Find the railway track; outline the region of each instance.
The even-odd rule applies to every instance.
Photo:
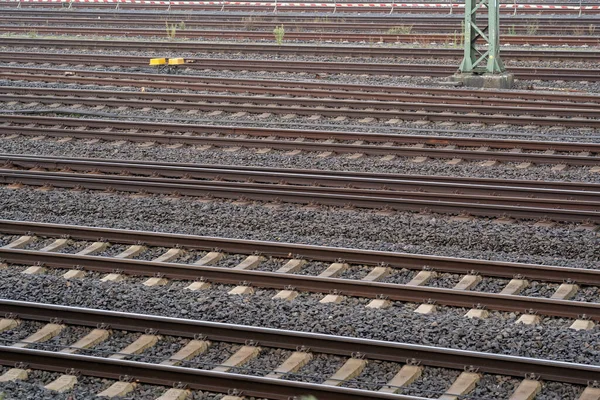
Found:
[[[522,106],[530,105],[543,106],[559,106],[588,108],[600,103],[600,95],[579,92],[539,93],[532,91],[502,91],[461,88],[445,88],[425,87],[346,84],[312,81],[305,81],[227,78],[191,75],[134,73],[103,71],[64,69],[16,67],[7,66],[2,68],[2,76],[5,80],[39,82],[72,83],[103,86],[126,86],[167,89],[181,89],[238,93],[267,94],[306,97],[339,98],[386,101],[429,101],[433,99],[445,103],[495,105],[512,104]]]
[[[185,22],[185,29],[229,29],[235,29],[247,31],[271,31],[279,24],[286,23],[287,29],[293,32],[329,32],[334,31],[365,32],[385,34],[389,34],[395,31],[410,33],[416,32],[427,33],[453,33],[461,30],[460,20],[452,21],[447,18],[442,19],[422,18],[402,18],[395,21],[388,18],[364,22],[346,21],[342,18],[332,18],[332,21],[321,21],[317,18],[302,20],[291,20],[274,17],[254,16],[235,19],[230,17],[205,19],[201,16],[181,15],[181,19],[174,15],[155,15],[144,18],[131,18],[124,15],[100,13],[89,17],[83,16],[74,17],[66,16],[62,13],[57,13],[48,17],[32,17],[27,13],[22,16],[6,17],[4,28],[16,25],[30,24],[34,27],[47,27],[51,25],[82,25],[90,27],[125,27],[125,32],[132,27],[158,28],[163,29],[166,22],[173,23]],[[501,25],[501,32],[508,35],[523,34],[530,34],[534,30],[536,34],[593,35],[598,27],[598,20],[562,19],[549,21],[536,19],[511,19],[503,22],[507,25]]]
[[[174,23],[185,22],[185,29],[230,29],[235,29],[247,31],[271,31],[279,24],[287,22],[288,30],[299,32],[326,32],[337,31],[364,32],[389,34],[395,31],[411,33],[415,32],[428,33],[453,33],[461,29],[459,21],[450,22],[446,19],[436,23],[424,18],[420,20],[410,19],[405,22],[402,18],[397,22],[391,22],[386,20],[370,22],[348,22],[344,21],[318,22],[309,20],[303,21],[281,21],[275,18],[271,21],[263,21],[263,17],[249,17],[237,20],[227,19],[210,19],[192,18],[188,15],[184,15],[179,19],[175,16],[158,16],[158,18],[131,19],[124,16],[110,16],[106,19],[106,13],[99,13],[97,17],[66,17],[60,14],[50,17],[39,17],[23,16],[5,17],[5,27],[16,25],[30,24],[34,27],[56,25],[83,25],[89,27],[126,27],[125,31],[131,27],[164,28],[165,22]],[[598,27],[598,21],[583,22],[578,19],[549,21],[541,20],[511,20],[501,27],[501,33],[506,34],[530,34],[535,30],[535,34],[592,35]]]
[[[448,121],[474,123],[526,125],[530,124],[550,126],[587,127],[600,127],[600,114],[597,104],[584,105],[545,102],[533,103],[511,99],[503,102],[498,99],[489,100],[464,98],[462,103],[458,97],[448,101],[433,96],[417,98],[420,102],[411,101],[411,96],[405,96],[403,101],[393,101],[315,98],[297,98],[254,95],[250,96],[236,95],[194,94],[129,91],[42,88],[3,86],[0,101],[7,103],[14,102],[29,104],[61,104],[69,106],[89,106],[128,107],[136,109],[151,108],[169,110],[212,112],[216,111],[233,113],[244,112],[259,114],[321,115],[329,117],[372,118],[380,119]]]
[[[202,58],[191,57],[187,59],[186,68],[202,70],[260,71],[271,71],[293,73],[342,74],[448,77],[455,73],[457,68],[451,65],[366,63],[281,61]],[[152,71],[148,64],[148,56],[126,56],[82,54],[72,55],[44,53],[28,53],[0,52],[0,62],[20,64],[37,64],[82,65],[101,66],[105,67],[118,65],[124,67],[142,67]],[[511,71],[518,79],[583,81],[594,82],[600,80],[600,70],[595,69],[518,67],[511,67]]]
[[[496,195],[542,199],[568,199],[574,201],[594,201],[600,190],[600,184],[567,182],[551,182],[519,180],[501,180],[481,178],[462,178],[385,174],[337,172],[313,170],[282,169],[251,167],[163,163],[148,164],[136,161],[128,162],[111,160],[47,157],[6,154],[0,154],[0,160],[6,168],[35,169],[88,172],[100,174],[127,174],[131,175],[188,179],[216,180],[309,186],[316,183],[320,186],[356,188],[428,193],[444,192],[458,194],[485,194],[491,191]]]
[[[539,93],[532,91],[502,91],[456,88],[446,88],[403,86],[388,86],[328,83],[330,82],[228,78],[192,75],[135,73],[71,69],[67,70],[43,67],[35,68],[3,66],[1,75],[5,80],[53,83],[94,85],[102,86],[138,87],[164,89],[184,89],[188,90],[280,95],[290,96],[372,100],[385,101],[429,101],[433,99],[444,103],[502,105],[510,104],[523,105],[578,107],[589,108],[600,103],[600,96],[579,92]]]
[[[442,59],[450,58],[459,60],[462,56],[462,51],[458,49],[438,48],[414,48],[366,47],[362,46],[322,44],[318,45],[302,44],[295,45],[287,44],[280,46],[274,44],[230,43],[212,43],[160,42],[160,47],[164,50],[221,53],[231,52],[240,53],[319,55],[331,55],[351,57],[362,57],[389,58],[387,57]],[[20,46],[44,48],[127,50],[155,51],[157,43],[153,41],[94,40],[66,39],[0,38],[0,45],[5,47]],[[502,49],[502,55],[507,60],[561,60],[568,59],[574,61],[596,61],[600,60],[599,52],[583,50],[537,50]],[[29,55],[34,61],[40,61],[53,54],[44,53],[18,52],[11,55],[20,57],[15,61],[24,62],[32,61],[24,59]]]
[[[286,372],[290,364],[298,368],[297,358],[309,363],[314,352],[346,359],[346,364],[362,371],[369,360],[382,360],[397,363],[398,374],[414,371],[412,381],[419,378],[423,368],[438,367],[462,371],[468,365],[463,377],[480,378],[484,374],[497,374],[522,378],[534,374],[542,380],[585,385],[600,377],[600,369],[596,366],[419,345],[283,330],[119,312],[5,300],[0,300],[0,309],[12,318],[3,321],[51,322],[44,327],[51,328],[69,326],[92,328],[101,326],[88,334],[110,333],[109,329],[144,332],[146,338],[154,338],[159,334],[181,337],[191,347],[209,348],[214,341],[243,344],[239,352],[252,350],[257,358],[262,348],[285,349],[290,356],[278,369]],[[0,363],[9,366],[27,367],[70,374],[80,373],[84,375],[116,380],[125,375],[138,382],[227,393],[233,389],[246,395],[272,399],[284,399],[301,394],[309,394],[329,399],[424,399],[400,394],[412,382],[400,379],[374,384],[375,390],[354,389],[336,386],[334,378],[320,384],[296,382],[286,379],[294,375],[294,371],[283,373],[274,372],[265,377],[189,367],[187,361],[168,358],[162,364],[76,354],[82,347],[70,347],[70,352],[39,350],[7,345],[0,346]],[[450,394],[458,387],[449,382],[446,394]],[[531,378],[525,378],[521,386],[531,386]],[[517,400],[526,399],[516,391],[512,398]],[[584,393],[589,395],[598,391],[590,386]],[[171,356],[182,358],[178,353]],[[333,378],[344,375],[336,373]]]
[[[351,6],[343,3],[320,2],[317,7],[311,5],[307,6],[296,3],[290,6],[285,3],[278,3],[276,8],[274,3],[266,3],[269,5],[262,5],[249,3],[248,5],[238,5],[234,3],[210,5],[191,2],[185,2],[175,3],[165,2],[161,5],[153,4],[131,3],[122,2],[118,5],[118,9],[129,10],[142,10],[183,11],[188,10],[203,11],[228,11],[275,12],[315,12],[334,15],[342,15],[356,13],[381,14],[395,12],[406,14],[417,14],[421,13],[434,14],[449,14],[450,7],[422,7],[418,5],[411,7],[404,3],[390,3],[374,6],[360,6],[355,3]],[[517,12],[521,14],[572,15],[594,15],[599,13],[600,9],[594,5],[571,5],[567,8],[545,8],[543,4],[539,9],[528,3],[527,8],[517,4]],[[36,12],[40,9],[64,9],[68,7],[67,2],[15,2],[3,4],[6,8],[12,7],[26,9],[34,8]],[[93,3],[93,9],[117,9],[117,3]],[[70,4],[71,9],[90,9],[89,3],[76,1]],[[515,8],[500,7],[500,15],[515,15]],[[458,8],[455,3],[453,10],[460,12],[463,8]],[[389,4],[394,4],[393,9]]]
[[[89,241],[85,251],[76,254],[37,250],[24,250],[10,244],[0,247],[0,256],[9,264],[96,272],[110,274],[112,278],[129,275],[164,279],[159,284],[165,285],[168,279],[210,283],[230,285],[243,288],[264,288],[278,290],[362,297],[416,303],[432,303],[447,306],[484,309],[570,318],[577,320],[583,315],[595,321],[600,320],[600,305],[594,302],[574,301],[560,295],[565,287],[556,287],[557,296],[551,298],[519,295],[528,285],[530,280],[540,280],[545,283],[566,282],[565,286],[576,287],[574,295],[581,285],[600,285],[600,275],[597,270],[490,261],[364,250],[183,235],[12,221],[0,221],[0,233],[21,235],[13,241],[22,242],[36,236],[65,241],[63,237]],[[172,258],[165,262],[163,257],[151,261],[127,258],[140,253],[139,247],[159,246],[168,251],[170,247],[186,251],[202,251],[197,255],[200,259],[192,264],[180,262]],[[473,290],[481,276],[512,279],[499,294]],[[435,273],[453,273],[462,276],[461,282],[453,288],[426,286]],[[106,242],[121,244],[133,243],[123,256],[97,256],[86,249],[96,249],[96,254],[107,248]],[[298,274],[307,262],[333,263],[317,276]],[[227,254],[247,254],[236,267],[218,267],[220,260],[227,260]],[[268,257],[279,266],[274,272],[261,270],[259,264]],[[354,264],[366,269],[356,274],[343,275]],[[398,277],[404,269],[415,270],[406,276]],[[429,277],[423,282],[423,273]]]
[[[0,115],[1,131],[4,135],[20,135],[35,137],[75,138],[93,140],[106,140],[222,147],[268,148],[291,151],[298,155],[297,151],[327,152],[342,154],[356,154],[429,158],[453,160],[512,162],[534,164],[559,164],[597,167],[598,163],[598,144],[589,143],[537,141],[438,136],[429,136],[330,131],[243,127],[109,120],[86,119],[84,123],[79,118],[65,118],[11,115]],[[81,130],[82,123],[88,130]]]
[[[366,173],[278,168],[191,164],[152,162],[153,168],[141,161],[121,161],[97,159],[48,157],[8,154],[0,154],[0,160],[5,168],[83,171],[107,174],[123,174],[125,170],[129,175],[134,175],[188,179],[205,179],[229,181],[249,181],[260,183],[299,185],[313,185],[317,179],[319,185],[335,187],[348,187],[366,189],[382,189],[426,192],[445,191],[453,193],[482,194],[490,188],[497,194],[534,198],[582,200],[594,200],[600,190],[600,184],[580,182],[510,180],[479,178],[373,173]]]
[[[460,44],[461,37],[459,32],[447,34],[430,33],[408,34],[383,32],[379,33],[353,33],[345,32],[341,33],[323,32],[285,32],[285,40],[300,41],[329,41],[352,42],[389,43]],[[118,37],[142,37],[165,38],[166,34],[164,27],[156,29],[139,28],[101,27],[75,27],[36,25],[21,26],[11,25],[0,25],[0,32],[9,33],[27,33],[33,30],[40,34],[73,35],[91,36],[100,35]],[[534,35],[523,36],[511,35],[503,36],[502,43],[518,45],[559,45],[582,46],[600,46],[600,38],[588,35],[563,35],[550,36]],[[186,29],[177,32],[177,36],[182,38],[203,39],[234,39],[273,40],[273,31],[208,30]]]
[[[251,25],[255,23],[259,26],[263,23],[275,22],[280,23],[305,23],[313,25],[321,24],[325,26],[329,24],[336,23],[359,25],[364,24],[393,24],[391,27],[409,23],[414,25],[429,24],[442,25],[446,24],[460,27],[460,23],[464,18],[460,12],[441,16],[429,16],[404,14],[370,15],[356,15],[326,16],[322,18],[314,15],[289,15],[273,13],[257,14],[253,12],[230,14],[212,14],[208,20],[205,15],[173,11],[162,15],[155,12],[146,12],[139,10],[134,13],[124,13],[117,9],[99,10],[86,10],[82,9],[72,10],[65,16],[64,10],[4,8],[3,12],[7,20],[28,18],[45,20],[55,18],[62,20],[75,20],[81,18],[98,20],[97,19],[109,18],[114,21],[124,17],[131,21],[152,21],[168,19],[173,22],[188,21],[192,22],[201,21],[210,24],[217,24],[226,21],[233,23],[244,22]],[[501,20],[503,24],[527,25],[534,24],[539,27],[582,24],[584,26],[595,25],[599,21],[593,16],[578,16],[574,18],[565,17],[558,19],[553,16],[536,15],[532,16],[522,16],[516,15],[503,15]]]
[[[384,181],[374,188],[355,188],[349,177],[348,187],[341,187],[340,183],[330,183],[334,174],[325,172],[320,175],[314,173],[304,174],[300,172],[293,174],[280,172],[276,179],[257,178],[254,174],[244,174],[242,170],[228,171],[227,167],[198,169],[176,165],[164,165],[165,169],[169,169],[168,177],[154,177],[159,173],[154,165],[135,162],[130,164],[113,160],[100,162],[92,159],[65,159],[4,155],[5,166],[0,169],[0,179],[5,184],[61,188],[65,189],[110,190],[124,192],[222,198],[234,200],[244,199],[271,202],[283,202],[367,208],[387,209],[418,212],[426,209],[433,212],[480,216],[596,223],[600,222],[598,191],[562,191],[555,195],[552,189],[527,188],[525,180],[514,186],[488,185],[465,185],[461,191],[458,184],[451,191],[447,183],[431,181]],[[225,182],[222,175],[232,177],[231,173],[238,177]],[[188,176],[195,176],[193,180],[180,180]],[[289,179],[294,183],[284,183]]]
[[[21,139],[99,142],[169,144],[174,150],[251,149],[262,155],[277,149],[290,157],[377,156],[390,161],[395,157],[416,157],[411,161],[445,160],[449,166],[472,160],[490,168],[499,162],[519,163],[517,169],[548,163],[558,172],[570,165],[600,173],[600,144],[441,136],[415,129],[400,135],[323,130],[323,125],[311,130],[212,125],[221,123],[218,113],[198,124],[200,112],[274,114],[326,117],[376,118],[390,126],[404,120],[423,120],[600,128],[598,108],[600,97],[586,94],[480,91],[453,88],[367,87],[330,83],[186,76],[193,70],[274,71],[279,72],[449,76],[455,67],[419,64],[373,63],[336,63],[214,59],[183,56],[189,61],[182,74],[149,73],[148,54],[128,55],[110,53],[133,50],[171,52],[233,52],[388,57],[461,58],[458,49],[393,49],[352,46],[267,46],[247,44],[49,40],[1,38],[0,80],[35,82],[31,87],[2,86],[0,100],[16,110],[0,112],[0,142]],[[581,253],[557,256],[555,263],[586,266],[576,268],[165,233],[0,220],[0,265],[9,281],[27,284],[52,282],[68,289],[56,289],[55,297],[24,291],[21,299],[53,303],[84,304],[68,296],[86,297],[76,287],[82,285],[115,288],[114,281],[133,293],[141,289],[157,292],[159,302],[173,301],[187,289],[229,298],[227,291],[250,303],[276,298],[306,308],[306,301],[326,303],[350,300],[358,307],[368,307],[375,317],[402,305],[404,316],[441,312],[458,313],[457,321],[491,317],[526,324],[537,324],[542,316],[552,317],[552,324],[564,324],[566,340],[583,342],[600,318],[600,274]],[[171,343],[219,342],[230,349],[256,349],[257,359],[272,350],[288,356],[315,354],[365,366],[368,361],[397,363],[395,372],[441,368],[452,370],[445,391],[452,394],[462,377],[476,380],[495,373],[517,382],[510,400],[527,400],[544,381],[578,385],[578,400],[600,399],[600,366],[372,340],[0,299],[0,365],[117,380],[223,393],[264,398],[287,399],[305,393],[328,399],[418,398],[401,395],[405,385],[383,378],[364,384],[324,372],[312,383],[298,382],[294,373],[261,375],[241,364],[227,371],[208,370],[202,360],[174,365],[174,351],[159,360],[143,354],[132,360],[100,357],[101,352],[92,348],[78,355],[58,351],[66,336],[25,347],[24,335],[13,335],[20,329],[53,325],[87,334],[100,330],[117,330],[131,338],[166,335]],[[238,200],[240,206],[256,200],[276,209],[283,203],[305,204],[308,216],[314,205],[379,209],[385,222],[393,210],[422,212],[425,219],[430,212],[457,215],[459,221],[488,216],[505,225],[529,219],[540,225],[568,222],[562,229],[597,230],[600,225],[600,183],[445,177],[99,159],[0,154],[0,189],[21,198],[62,198],[79,209],[74,199],[97,199],[100,190],[114,203],[149,204],[148,215],[162,215],[191,202],[185,195],[210,203],[214,198]],[[523,68],[514,67],[518,79],[599,81],[600,69]],[[517,59],[598,61],[598,52],[573,50],[533,52],[506,50]],[[349,40],[371,40],[380,34],[362,35],[370,28],[364,23],[305,21],[309,29],[360,29]],[[123,13],[114,31],[163,36],[162,29],[139,29],[141,24],[157,24],[149,11],[126,28]],[[108,50],[105,56],[13,51],[17,45],[47,48]],[[217,29],[228,24],[245,27],[240,15],[223,13],[204,28]],[[156,109],[167,110],[166,119],[193,123],[143,122],[116,118],[158,119]],[[296,32],[296,40],[341,37],[336,33]],[[73,90],[75,85],[134,87],[126,90]],[[187,29],[187,35],[238,35],[239,31],[218,32]],[[77,21],[76,10],[52,23],[95,23]],[[135,74],[92,70],[108,66],[130,68]],[[15,28],[59,30],[60,26],[43,26],[43,17],[33,25]],[[153,92],[147,88],[207,92],[202,94]],[[26,113],[58,115],[72,113],[86,118],[30,116]],[[557,27],[541,22],[540,32],[558,33]],[[271,29],[273,22],[260,20],[252,29]],[[44,87],[39,82],[73,85],[63,89]],[[57,188],[91,193],[42,193]],[[247,33],[272,40],[270,31]],[[167,199],[137,199],[149,195],[171,196]],[[599,45],[595,37],[587,35],[584,43]],[[24,185],[42,190],[14,192]],[[453,20],[438,27],[451,32]],[[533,259],[551,260],[543,251]],[[545,350],[537,355],[555,358],[555,354]],[[3,336],[1,329],[21,323]],[[150,116],[129,109],[153,110]],[[136,199],[125,200],[123,193],[132,193]],[[97,26],[85,32],[108,31]],[[81,221],[82,215],[72,215],[70,221]],[[442,41],[443,34],[426,38]],[[435,21],[422,29],[437,28]],[[178,315],[179,302],[171,315]],[[551,329],[543,327],[544,338]]]

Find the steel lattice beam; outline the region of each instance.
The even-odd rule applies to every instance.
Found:
[[[460,66],[461,73],[488,73],[495,74],[504,72],[505,68],[499,56],[499,4],[498,0],[465,0],[464,41],[464,58]],[[487,8],[488,13],[487,26],[481,27],[477,25],[477,12],[483,8]]]

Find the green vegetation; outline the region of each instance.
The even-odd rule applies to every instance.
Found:
[[[171,39],[175,39],[178,30],[185,30],[186,27],[185,22],[181,21],[180,23],[176,24],[170,24],[167,22],[165,22],[166,26],[166,33],[168,38]]]
[[[279,26],[277,26],[273,31],[274,36],[277,44],[280,45],[284,42],[283,41],[285,34],[285,30],[283,25]]]
[[[464,21],[461,21],[461,32],[455,31],[454,32],[449,41],[449,45],[454,48],[462,47],[464,42],[465,34],[465,25]]]
[[[412,25],[408,25],[404,26],[405,25],[401,26],[398,26],[390,28],[387,32],[389,34],[410,34],[412,31],[413,26]]]
[[[255,23],[258,22],[264,21],[264,17],[251,16],[250,17],[246,17],[242,18],[242,22],[245,29],[249,30],[255,27]]]
[[[535,35],[537,32],[539,28],[539,27],[538,23],[532,23],[528,25],[527,26],[526,28],[528,36],[529,35]]]
[[[592,24],[590,24],[587,28],[587,29],[583,26],[577,26],[573,28],[573,34],[579,36],[585,35],[586,33],[592,36],[595,32],[596,27]]]

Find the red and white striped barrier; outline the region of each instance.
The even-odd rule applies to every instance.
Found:
[[[266,7],[300,7],[305,8],[309,7],[344,8],[348,7],[359,8],[440,8],[457,9],[464,8],[464,4],[442,3],[330,3],[302,3],[280,2],[242,2],[238,1],[234,2],[228,1],[180,1],[176,0],[172,1],[150,0],[0,0],[0,3],[86,3],[113,4],[133,4],[174,6],[181,5],[201,5],[220,6],[225,7],[229,6]],[[523,4],[501,4],[499,8],[512,9],[528,9],[571,10],[579,11],[592,10],[600,10],[600,5],[586,6]]]

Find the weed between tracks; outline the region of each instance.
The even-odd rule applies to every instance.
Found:
[[[526,26],[526,31],[528,35],[534,35],[538,32],[539,28],[539,24],[537,23],[531,23]]]
[[[277,44],[280,45],[283,43],[284,36],[285,34],[285,30],[283,25],[279,25],[281,26],[277,26],[273,31],[275,38]]]
[[[591,36],[595,33],[596,28],[597,27],[592,24],[590,24],[587,28],[583,26],[580,26],[574,27],[572,31],[574,35],[581,36],[587,34]]]
[[[250,30],[256,27],[255,23],[264,21],[266,19],[262,17],[250,16],[251,17],[246,17],[242,18],[242,23],[245,30]]]
[[[165,22],[166,28],[166,33],[168,38],[172,40],[173,39],[175,39],[178,30],[185,30],[186,27],[185,22],[181,21],[180,23],[176,24],[170,24],[167,22]]]
[[[465,24],[463,20],[461,23],[461,32],[459,33],[458,31],[454,31],[452,35],[449,36],[445,44],[449,47],[454,48],[462,47],[464,41],[465,33]]]
[[[412,33],[413,25],[405,25],[407,26],[401,25],[403,26],[398,26],[388,29],[387,34],[408,34]]]

